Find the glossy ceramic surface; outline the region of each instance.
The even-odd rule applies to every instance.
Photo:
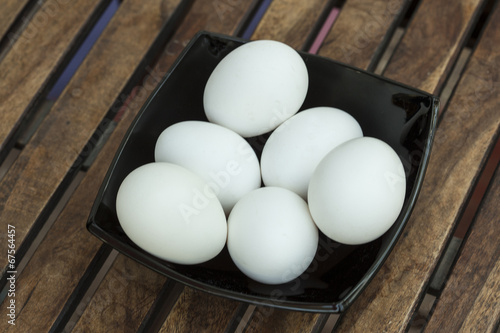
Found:
[[[270,286],[258,283],[244,276],[232,262],[226,249],[217,257],[203,264],[190,266],[174,264],[159,259],[138,248],[123,232],[116,217],[115,204],[116,193],[125,176],[139,166],[154,160],[154,148],[157,137],[165,128],[174,123],[186,120],[206,120],[202,103],[205,84],[212,71],[221,59],[232,50],[246,41],[226,36],[202,32],[192,39],[138,115],[128,132],[118,151],[98,194],[87,224],[88,230],[124,254],[169,277],[190,286],[218,295],[255,304],[264,304],[287,309],[318,312],[340,312],[347,308],[371,279],[387,257],[409,218],[420,189],[429,157],[436,121],[439,102],[434,96],[369,73],[314,55],[300,53],[307,66],[310,80],[308,94],[301,110],[317,106],[332,106],[347,111],[357,119],[363,130],[364,135],[379,138],[393,147],[403,162],[407,178],[407,192],[403,209],[398,219],[389,231],[373,242],[357,246],[349,246],[335,243],[322,235],[315,259],[305,273],[287,284]],[[259,156],[268,134],[247,139]]]

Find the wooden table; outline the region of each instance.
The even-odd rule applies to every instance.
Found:
[[[498,170],[498,140],[500,120],[500,7],[497,1],[473,0],[343,0],[285,0],[265,1],[243,0],[125,0],[121,2],[106,0],[0,0],[0,198],[0,264],[2,268],[0,330],[16,332],[74,331],[79,332],[318,332],[335,330],[341,332],[394,332],[407,330],[497,332],[500,320],[500,174]],[[121,140],[140,107],[190,39],[201,30],[254,39],[276,39],[301,50],[325,56],[441,96],[439,122],[424,185],[411,218],[401,238],[380,271],[349,310],[342,316],[288,311],[245,304],[215,296],[183,286],[117,253],[86,230],[86,221],[98,189]],[[89,38],[97,34],[93,28],[116,9],[113,16],[79,66],[71,65],[71,59],[81,55]],[[58,90],[61,75],[71,79]],[[69,63],[75,74],[63,71]]]

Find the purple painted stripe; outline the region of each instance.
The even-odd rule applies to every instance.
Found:
[[[57,99],[86,56],[98,38],[117,10],[120,4],[120,0],[113,0],[108,6],[80,47],[69,63],[66,67],[48,95],[47,98],[53,100]]]
[[[246,28],[241,37],[245,39],[250,39],[261,19],[265,13],[270,4],[271,4],[272,0],[263,0],[260,4],[256,12],[248,26]]]
[[[334,23],[340,11],[340,9],[336,7],[334,7],[330,12],[321,29],[315,39],[312,45],[308,51],[308,52],[312,54],[316,54],[321,46],[327,35]]]

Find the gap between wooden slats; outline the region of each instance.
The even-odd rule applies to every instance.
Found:
[[[27,19],[32,16],[40,5],[40,2],[33,0],[6,0],[1,3],[2,9],[0,12],[0,62],[3,57],[15,40],[15,37],[24,26]]]

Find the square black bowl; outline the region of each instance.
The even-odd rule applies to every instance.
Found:
[[[329,106],[339,108],[351,114],[361,125],[364,135],[378,138],[389,144],[399,155],[405,168],[407,180],[407,190],[404,206],[396,222],[383,236],[369,243],[356,246],[343,245],[332,241],[322,235],[316,256],[307,270],[293,281],[280,285],[266,285],[253,281],[238,270],[229,256],[226,248],[214,259],[200,265],[179,265],[162,260],[140,249],[126,236],[119,224],[115,209],[116,194],[123,179],[134,169],[144,164],[154,161],[154,146],[159,135],[167,127],[177,122],[188,120],[206,120],[203,107],[203,94],[205,85],[211,73],[222,58],[246,40],[201,31],[191,41],[145,104],[128,131],[112,163],[98,194],[86,226],[90,232],[122,253],[152,269],[192,287],[214,294],[259,305],[267,305],[292,310],[333,313],[345,310],[369,282],[389,254],[410,216],[420,189],[428,162],[435,128],[439,103],[437,98],[427,93],[361,70],[321,57],[301,52],[309,73],[309,90],[301,110],[318,106]],[[259,157],[268,134],[247,139]]]

